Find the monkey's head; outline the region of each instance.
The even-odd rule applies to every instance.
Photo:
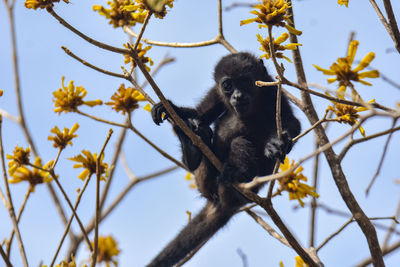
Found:
[[[266,70],[263,62],[252,55],[248,53],[236,53],[238,54],[233,54],[223,57],[216,65],[214,73],[214,78],[220,94],[226,106],[237,113],[240,116],[244,116],[251,115],[255,102],[256,101],[261,89],[255,85],[256,80],[268,81],[272,81]]]

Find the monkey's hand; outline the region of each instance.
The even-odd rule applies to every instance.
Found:
[[[162,103],[161,101],[153,106],[151,110],[152,118],[155,124],[158,125],[161,123],[169,117],[169,115],[166,110],[166,109]],[[179,113],[178,110],[179,108],[175,106],[172,102],[168,100],[169,104],[174,108],[175,112]]]
[[[287,131],[283,131],[282,134],[282,139],[281,139],[277,137],[271,138],[265,146],[264,153],[264,154],[267,158],[275,160],[278,159],[282,162],[284,162],[285,157],[290,151],[293,145],[293,144],[292,140]]]

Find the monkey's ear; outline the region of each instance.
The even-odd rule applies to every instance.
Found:
[[[261,67],[262,71],[262,75],[266,75],[269,76],[268,73],[268,72],[264,64],[264,63],[263,59],[259,59],[259,64]]]

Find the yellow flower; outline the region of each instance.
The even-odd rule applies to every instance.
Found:
[[[243,20],[240,22],[240,26],[254,22],[261,24],[259,25],[260,29],[264,23],[266,27],[279,26],[286,27],[288,31],[299,36],[302,32],[290,26],[288,23],[292,23],[287,12],[290,7],[289,3],[285,0],[258,0],[263,3],[259,3],[253,7],[260,11],[253,10],[249,13],[256,15],[257,17],[249,19]]]
[[[308,266],[303,260],[300,256],[296,256],[295,259],[296,264],[295,267],[308,267]]]
[[[111,235],[107,236],[99,236],[98,243],[98,249],[97,262],[99,263],[104,262],[106,265],[108,267],[110,266],[110,262],[114,264],[114,267],[118,265],[117,259],[116,261],[115,256],[119,255],[120,251],[118,248],[117,242],[115,240]],[[93,247],[94,246],[94,242],[92,242]]]
[[[60,262],[60,263],[55,266],[56,267],[77,267],[75,260],[75,257],[73,256],[71,256],[71,260],[72,261],[68,262],[64,260]],[[83,267],[87,267],[86,263],[84,266],[83,264]],[[47,265],[43,265],[42,267],[47,267]]]
[[[61,1],[59,0],[26,0],[24,4],[26,8],[36,10],[37,8],[44,9],[49,7],[50,8],[54,6],[54,3],[59,2]],[[68,4],[70,2],[67,0],[63,0],[64,2]]]
[[[0,96],[3,96],[3,90],[0,89]]]
[[[368,110],[367,108],[363,107],[358,107],[350,105],[338,103],[333,101],[330,101],[335,105],[333,106],[328,106],[327,110],[330,110],[334,112],[336,116],[335,120],[341,123],[345,123],[351,125],[351,126],[355,124],[359,125],[359,130],[361,134],[365,137],[365,131],[362,127],[357,120],[357,119],[361,116],[357,113],[360,112]],[[373,99],[368,102],[370,104],[375,102],[375,99]],[[339,98],[343,98],[343,96],[339,95]]]
[[[36,158],[33,165],[39,167],[37,168],[33,167],[32,170],[27,168],[26,166],[22,166],[17,168],[11,175],[11,178],[9,179],[9,183],[18,183],[24,181],[28,181],[32,187],[34,190],[34,188],[37,184],[46,183],[52,181],[52,179],[49,172],[41,170],[50,168],[53,164],[53,160],[49,162],[42,166],[41,160],[40,157],[36,157]]]
[[[368,53],[361,61],[356,68],[352,69],[352,66],[359,42],[355,40],[350,43],[347,56],[343,58],[338,58],[336,62],[331,65],[330,69],[324,69],[316,65],[313,65],[316,69],[322,72],[326,75],[336,75],[336,78],[331,78],[327,79],[328,83],[339,82],[338,96],[344,94],[348,85],[352,90],[353,100],[359,101],[359,97],[358,93],[354,90],[353,85],[351,81],[361,82],[362,84],[371,86],[371,84],[361,79],[368,78],[376,78],[380,75],[378,70],[374,70],[362,72],[361,71],[368,66],[375,56],[373,52]]]
[[[196,189],[197,187],[194,181],[195,176],[192,173],[188,172],[187,173],[185,176],[185,180],[192,182],[189,185],[190,188],[192,189]]]
[[[134,5],[126,6],[125,9],[128,10],[135,9],[152,11],[154,15],[158,18],[163,19],[167,13],[166,6],[170,8],[174,7],[173,6],[173,1],[175,0],[161,0],[156,1],[146,0],[136,0],[134,1],[138,4]]]
[[[295,267],[308,267],[308,265],[304,263],[304,262],[300,256],[296,256],[295,259]],[[284,265],[282,261],[281,260],[279,266],[282,267],[284,267]]]
[[[75,87],[72,80],[69,83],[68,87],[64,86],[64,81],[65,77],[63,75],[62,80],[62,88],[60,88],[56,91],[52,93],[54,97],[53,100],[55,103],[55,107],[54,112],[61,114],[64,110],[65,113],[72,112],[76,111],[79,106],[83,105],[87,105],[91,107],[102,104],[102,100],[86,101],[82,100],[86,96],[87,92],[82,86]]]
[[[13,174],[17,168],[27,164],[29,163],[29,159],[31,148],[29,147],[24,150],[22,147],[15,146],[17,147],[14,148],[13,155],[6,154],[6,158],[10,160],[8,163],[9,170],[8,171],[10,175],[14,175]]]
[[[338,0],[338,4],[341,5],[346,5],[344,6],[348,7],[348,4],[349,0]]]
[[[150,103],[148,103],[142,108],[145,110],[149,112],[151,112],[151,107]]]
[[[143,50],[142,47],[142,43],[139,43],[137,48],[136,51],[136,52],[141,60],[143,64],[149,63],[151,67],[153,64],[153,62],[151,58],[149,57],[145,57],[146,52],[151,49],[151,46],[146,46]],[[133,58],[129,55],[125,54],[124,56],[125,58],[124,63],[127,64],[131,62],[135,67],[136,65],[136,64]],[[125,48],[130,49],[130,45],[128,42],[127,44],[123,44]],[[146,66],[145,66],[147,71],[150,71],[150,67]]]
[[[94,11],[98,11],[100,15],[104,16],[109,20],[109,24],[113,25],[114,28],[118,27],[129,26],[133,26],[137,23],[143,23],[148,12],[144,10],[134,6],[133,0],[115,0],[111,1],[107,1],[107,3],[111,8],[107,9],[102,6],[98,5],[94,5],[93,8]],[[132,7],[129,9],[125,8],[127,7]]]
[[[105,105],[109,105],[118,112],[122,110],[122,114],[125,114],[125,112],[129,113],[138,108],[139,107],[138,102],[140,101],[144,101],[146,100],[142,94],[138,91],[135,89],[130,87],[126,88],[124,84],[123,85],[122,83],[117,92],[113,94],[111,98],[113,101],[105,103],[107,104]]]
[[[56,125],[52,130],[51,128],[51,133],[55,133],[55,136],[48,136],[48,141],[54,140],[53,147],[57,148],[58,147],[62,149],[64,149],[68,144],[72,146],[72,144],[71,140],[77,136],[78,135],[74,134],[79,127],[79,123],[75,123],[71,129],[70,131],[69,129],[64,127],[63,132],[61,132],[59,128]]]
[[[74,164],[73,168],[84,168],[84,169],[78,176],[81,180],[85,180],[85,179],[93,174],[96,174],[96,169],[97,153],[93,153],[93,155],[90,151],[86,150],[82,150],[82,154],[78,154],[80,155],[68,159],[79,163],[75,164]],[[106,180],[105,177],[108,177],[108,164],[103,162],[104,155],[103,153],[100,159],[100,179],[102,180]]]
[[[275,55],[276,58],[283,58],[292,63],[292,62],[288,57],[284,56],[282,52],[277,52],[280,51],[289,50],[293,50],[297,48],[297,46],[301,46],[301,44],[297,43],[290,43],[285,45],[281,45],[281,43],[285,42],[288,38],[290,36],[286,32],[276,39],[273,39],[273,43],[274,47]],[[270,41],[268,36],[265,40],[260,34],[257,34],[257,39],[261,45],[260,51],[261,50],[265,52],[266,53],[261,56],[262,59],[263,57],[267,59],[271,58],[270,47]]]
[[[301,200],[309,195],[313,197],[320,197],[315,191],[317,190],[315,188],[301,182],[302,181],[307,181],[307,179],[301,172],[303,171],[303,167],[300,166],[294,171],[285,177],[278,180],[280,187],[278,190],[277,194],[279,194],[283,191],[288,191],[290,200],[297,199],[302,207],[304,207],[304,202]],[[286,157],[284,163],[280,164],[280,168],[281,172],[283,172],[291,168],[295,164],[293,159],[291,165],[288,157]]]

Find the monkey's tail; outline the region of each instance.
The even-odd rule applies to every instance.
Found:
[[[227,223],[237,210],[237,207],[235,208],[224,209],[219,206],[214,206],[212,203],[208,202],[206,206],[184,227],[174,240],[173,240],[157,255],[147,267],[169,267],[175,265],[202,243],[206,241],[210,238],[221,228]]]

